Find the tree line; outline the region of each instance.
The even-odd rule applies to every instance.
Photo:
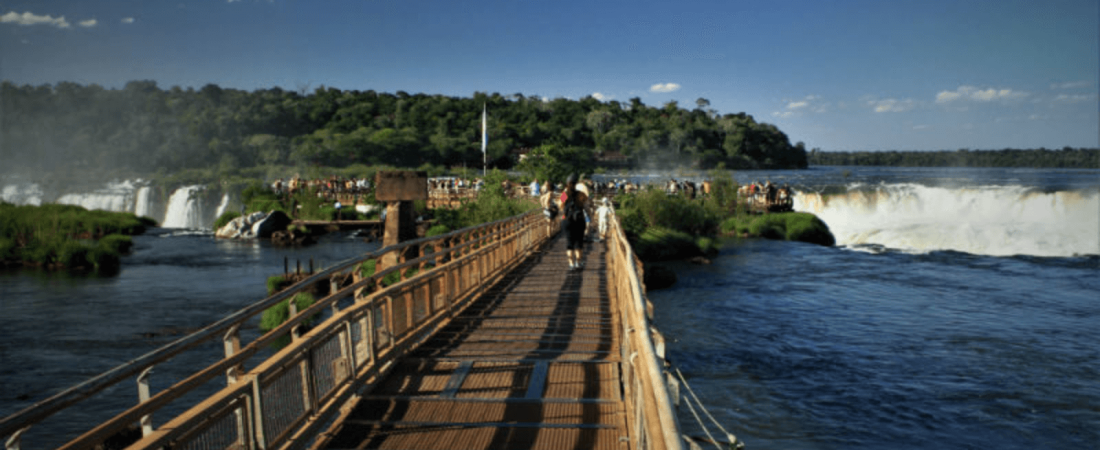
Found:
[[[1060,150],[1052,150],[1044,148],[1025,150],[1021,149],[979,150],[960,149],[953,151],[870,151],[848,152],[824,152],[815,148],[809,153],[808,160],[810,165],[928,167],[1023,167],[1046,168],[1100,168],[1100,149],[1093,149],[1065,147]]]
[[[489,109],[487,158],[491,168],[511,169],[524,151],[547,144],[576,149],[594,161],[626,161],[628,166],[656,162],[699,168],[803,168],[808,165],[804,143],[791,144],[785,133],[744,113],[720,115],[701,97],[693,109],[681,108],[674,100],[656,108],[642,103],[640,99],[603,102],[590,96],[577,100],[477,92],[471,97],[347,90],[321,86],[310,92],[274,88],[245,91],[209,84],[199,89],[174,87],[161,90],[154,81],[131,81],[119,90],[67,82],[41,86],[17,85],[4,81],[0,87],[0,124],[6,168],[24,171],[50,171],[63,167],[79,170],[153,174],[200,168],[216,168],[223,172],[262,165],[345,167],[354,164],[418,167],[425,163],[446,167],[481,167],[481,116],[483,107]]]

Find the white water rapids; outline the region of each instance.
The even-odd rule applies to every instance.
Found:
[[[794,209],[814,213],[828,225],[839,245],[859,248],[878,246],[906,251],[921,252],[948,250],[995,256],[1027,255],[1064,257],[1100,254],[1100,194],[1096,191],[1059,191],[1047,192],[1019,186],[989,186],[966,188],[945,188],[908,184],[895,184],[872,187],[852,185],[847,193],[824,195],[804,192],[796,195]]]

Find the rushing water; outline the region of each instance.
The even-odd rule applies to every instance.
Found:
[[[709,266],[674,264],[681,280],[671,289],[651,292],[657,324],[669,341],[670,357],[720,421],[752,449],[1090,449],[1100,442],[1100,196],[1100,170],[822,168],[804,171],[739,172],[736,180],[788,183],[798,191],[796,207],[818,213],[838,237],[838,247],[760,240],[732,241]],[[328,265],[377,247],[336,234],[306,249],[278,249],[265,243],[216,241],[207,233],[159,229],[138,238],[118,277],[100,278],[28,271],[0,272],[0,417],[10,414],[63,388],[136,357],[264,297],[264,278],[283,271],[283,258]],[[165,214],[187,225],[198,209],[222,208],[225,197],[210,199],[182,195],[183,187],[170,197]],[[89,410],[79,416],[33,428],[24,448],[38,448],[72,423],[102,421],[104,414]],[[137,389],[126,384],[107,393],[113,409],[134,404]],[[31,203],[44,195],[32,188],[5,188],[5,198],[20,197]],[[153,375],[154,391],[170,378],[170,370],[158,368]],[[679,412],[687,432],[698,434],[685,409]],[[145,203],[140,187],[133,203]]]
[[[753,449],[1092,449],[1100,445],[1100,275],[1098,171],[934,171],[915,169],[850,169],[862,179],[850,181],[838,170],[823,170],[816,179],[804,173],[772,173],[772,181],[789,177],[803,189],[802,199],[820,194],[841,200],[821,206],[822,217],[838,235],[839,247],[751,239],[729,244],[709,267],[673,263],[680,281],[670,289],[649,293],[657,312],[656,321],[669,343],[671,358],[722,424]],[[686,409],[680,413],[686,431],[701,435]],[[950,198],[973,197],[969,208]]]

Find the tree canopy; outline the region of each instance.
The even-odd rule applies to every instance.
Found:
[[[579,100],[478,92],[467,98],[437,95],[344,90],[321,86],[313,90],[286,91],[276,87],[249,92],[210,84],[199,89],[159,88],[154,81],[131,81],[122,90],[65,82],[50,86],[20,86],[4,81],[0,87],[0,132],[6,168],[22,171],[48,171],[60,168],[150,174],[198,168],[216,168],[221,171],[264,165],[345,167],[354,164],[414,167],[427,163],[448,167],[481,165],[481,112],[484,105],[489,110],[489,142],[487,154],[490,167],[512,169],[522,151],[552,144],[562,149],[581,149],[596,162],[613,159],[636,165],[651,164],[708,168],[722,163],[731,168],[803,168],[808,166],[804,147],[791,145],[785,133],[744,113],[718,115],[702,97],[691,111],[672,101],[660,107],[645,106],[638,97],[623,103],[586,97]]]

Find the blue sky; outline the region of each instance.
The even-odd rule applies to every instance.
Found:
[[[207,83],[247,90],[274,87],[312,90],[322,85],[347,89],[471,96],[475,91],[577,99],[586,96],[623,101],[638,96],[646,105],[659,106],[673,100],[690,109],[701,96],[719,113],[745,112],[780,127],[794,141],[825,150],[905,150],[1100,147],[1100,2],[1093,0],[1013,1],[932,0],[694,1],[588,1],[244,0],[44,0],[22,1],[0,0],[0,78],[19,84],[52,84],[63,80],[117,88],[132,80],[155,80],[162,89],[175,86],[200,88]]]

